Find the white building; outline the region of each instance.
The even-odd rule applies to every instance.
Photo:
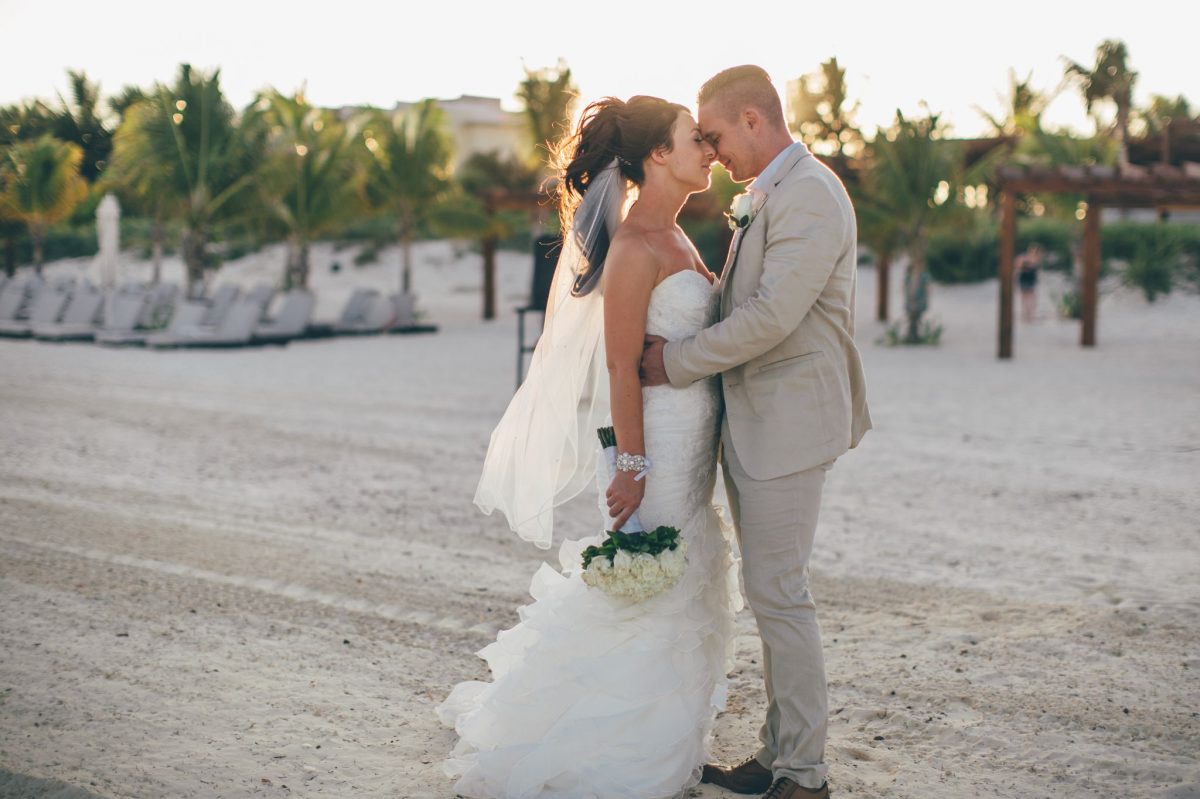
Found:
[[[454,99],[436,101],[445,114],[454,142],[454,155],[456,168],[473,154],[496,151],[503,157],[522,156],[529,151],[528,136],[525,122],[520,112],[507,111],[502,108],[500,99],[494,98],[464,95]],[[413,106],[412,102],[401,102],[396,105],[396,111],[404,111]]]

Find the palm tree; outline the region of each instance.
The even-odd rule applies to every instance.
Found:
[[[991,126],[995,137],[1009,137],[1027,135],[1041,128],[1041,117],[1045,109],[1058,93],[1048,94],[1033,87],[1032,71],[1022,80],[1018,79],[1015,70],[1009,69],[1008,95],[1001,97],[1004,107],[1004,115],[1000,117],[994,116],[976,105],[976,110],[984,117]]]
[[[532,147],[529,160],[544,187],[555,177],[559,144],[570,131],[571,118],[578,96],[578,89],[573,81],[570,69],[561,58],[554,67],[531,70],[525,67],[525,77],[518,86],[515,96],[521,103]],[[532,235],[536,240],[545,230],[547,209],[539,205],[533,214]]]
[[[1173,98],[1155,93],[1151,98],[1150,104],[1138,114],[1145,128],[1145,135],[1150,136],[1159,136],[1164,134],[1172,122],[1187,122],[1193,120],[1193,111],[1187,99],[1182,95]]]
[[[855,202],[858,221],[858,229],[859,239],[869,245],[875,257],[876,281],[876,320],[882,322],[887,322],[889,317],[890,268],[893,261],[903,249],[902,230],[897,219],[890,215],[885,208],[875,204],[864,198]],[[859,188],[856,184],[855,191],[859,194]]]
[[[560,59],[555,67],[532,70],[525,67],[525,79],[521,81],[516,92],[516,97],[521,103],[534,149],[533,160],[544,174],[550,174],[550,157],[555,151],[555,145],[568,131],[572,109],[579,92],[573,82],[570,68]]]
[[[145,132],[153,127],[157,111],[153,102],[144,95],[122,109],[122,123],[115,134],[111,162],[99,185],[102,191],[111,191],[120,196],[123,206],[143,214],[151,220],[151,234],[152,284],[160,283],[169,202],[173,195],[172,175],[164,170],[144,167],[140,158],[147,145]]]
[[[289,97],[273,89],[260,95],[254,106],[267,130],[267,156],[263,166],[263,205],[288,231],[289,248],[284,287],[308,287],[310,243],[317,237],[335,228],[358,209],[360,198],[357,176],[350,150],[352,145],[347,129],[333,113],[313,106],[307,101],[302,90]]]
[[[145,90],[138,86],[126,85],[120,93],[109,98],[108,102],[109,110],[123,121],[128,110],[147,97]]]
[[[835,57],[821,64],[818,72],[802,76],[791,83],[789,126],[808,146],[820,154],[842,156],[848,147],[852,152],[861,145],[862,135],[852,121],[859,104],[846,107],[848,97],[845,79],[845,69],[840,67]]]
[[[7,146],[16,142],[32,140],[48,134],[54,135],[55,112],[41,100],[34,100],[29,102],[0,107],[0,146]]]
[[[208,76],[194,71],[184,63],[173,87],[159,85],[142,101],[130,108],[117,134],[112,165],[118,181],[132,187],[156,206],[160,203],[164,217],[182,224],[181,249],[186,269],[189,295],[194,295],[203,284],[205,270],[216,263],[208,247],[218,225],[244,214],[257,178],[256,169],[261,156],[263,130],[238,118],[221,93],[218,71]]]
[[[371,207],[393,218],[392,236],[403,246],[402,292],[411,294],[412,243],[422,223],[426,222],[451,185],[450,174],[452,147],[442,111],[434,100],[427,99],[402,112],[392,114],[376,113],[367,118],[362,130],[362,140],[365,147],[366,196]]]
[[[860,216],[867,221],[864,230],[868,242],[879,248],[881,258],[903,249],[910,256],[905,277],[906,342],[915,343],[921,340],[921,320],[927,308],[928,276],[926,272],[926,250],[928,237],[934,230],[957,219],[962,211],[955,201],[958,187],[971,179],[963,174],[963,156],[959,143],[942,140],[943,127],[937,114],[910,120],[897,110],[896,121],[888,131],[880,130],[868,147],[867,166],[863,174],[856,205]]]
[[[1090,68],[1069,60],[1065,69],[1065,80],[1076,84],[1082,93],[1088,113],[1092,113],[1097,102],[1110,101],[1116,106],[1115,120],[1111,129],[1116,133],[1118,145],[1117,159],[1119,164],[1128,165],[1128,151],[1127,147],[1130,117],[1133,104],[1133,87],[1137,78],[1137,73],[1129,69],[1127,48],[1120,40],[1106,40],[1097,47],[1095,65]],[[1097,118],[1097,131],[1102,130]]]
[[[77,144],[83,152],[81,174],[89,183],[93,183],[104,169],[112,149],[112,134],[101,118],[99,85],[88,80],[85,73],[68,70],[68,75],[71,87],[70,101],[59,94],[59,106],[55,114],[53,132],[59,139]]]
[[[39,99],[34,101],[0,107],[0,152],[18,142],[34,140],[44,135],[52,135],[54,118],[53,110]],[[0,216],[0,237],[4,242],[4,273],[10,276],[14,273],[16,266],[17,243],[25,228],[20,222]]]
[[[499,242],[514,232],[516,222],[511,215],[502,213],[503,208],[533,202],[538,182],[538,173],[526,163],[516,158],[504,158],[494,152],[472,154],[457,171],[457,182],[466,196],[453,203],[452,216],[445,211],[439,214],[440,228],[479,237],[482,243],[483,257],[483,320],[495,319],[496,311],[496,253]]]
[[[77,206],[87,195],[87,182],[79,175],[83,153],[76,144],[59,141],[48,134],[34,140],[20,142],[6,148],[0,161],[0,215],[24,223],[33,242],[33,259],[35,270],[40,274],[43,262],[43,247],[47,230],[53,225],[68,218]]]

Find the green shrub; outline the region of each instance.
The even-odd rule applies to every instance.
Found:
[[[969,228],[940,232],[930,237],[927,253],[927,268],[934,281],[945,284],[978,282],[998,276],[999,267],[999,242],[998,227],[991,219],[986,219]],[[1040,244],[1045,252],[1044,269],[1070,271],[1072,260],[1071,251],[1072,223],[1043,218],[1019,220],[1016,247],[1018,255],[1034,243]]]
[[[1200,224],[1168,224],[1119,221],[1106,224],[1102,229],[1102,258],[1131,261],[1138,255],[1139,250],[1147,246],[1154,248],[1172,247],[1180,254],[1200,257]]]
[[[43,256],[45,263],[58,259],[94,256],[98,250],[98,244],[94,222],[90,225],[74,225],[67,223],[49,229],[44,243]],[[32,263],[33,257],[32,240],[23,233],[16,239],[16,261],[18,265]]]
[[[1154,302],[1160,293],[1164,295],[1170,293],[1181,254],[1179,244],[1172,237],[1164,236],[1155,241],[1140,241],[1135,252],[1122,273],[1122,281],[1127,287],[1141,289],[1148,302]]]
[[[1082,318],[1082,311],[1081,296],[1075,287],[1069,288],[1057,298],[1056,308],[1061,318],[1071,320],[1078,320]]]
[[[1113,222],[1102,227],[1102,274],[1113,273],[1122,264],[1130,265],[1120,270],[1123,275],[1132,270],[1125,280],[1151,294],[1165,293],[1168,283],[1200,287],[1200,224],[1150,224],[1134,222]],[[938,283],[964,283],[989,279],[998,273],[999,244],[997,225],[988,218],[972,227],[941,232],[930,237],[927,252],[929,273]],[[1043,269],[1070,272],[1073,266],[1072,243],[1082,237],[1082,224],[1045,218],[1019,220],[1016,248],[1018,255],[1034,243],[1041,244],[1046,254]],[[1162,263],[1152,263],[1157,257]]]
[[[1105,225],[1102,231],[1102,256],[1107,267],[1112,262],[1124,263],[1120,278],[1125,285],[1142,290],[1148,301],[1152,302],[1161,294],[1167,294],[1177,285],[1200,290],[1200,224],[1162,224],[1119,221]]]

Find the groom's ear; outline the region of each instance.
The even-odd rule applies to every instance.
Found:
[[[763,126],[763,119],[760,113],[754,107],[746,107],[742,113],[742,122],[748,130],[756,132]]]

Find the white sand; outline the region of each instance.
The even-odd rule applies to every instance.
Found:
[[[209,797],[447,797],[453,793],[439,763],[455,739],[436,724],[431,708],[456,681],[485,674],[474,652],[512,622],[541,554],[469,503],[488,435],[513,390],[516,307],[528,288],[529,258],[501,254],[501,321],[479,323],[479,257],[444,243],[422,244],[414,284],[437,335],[322,340],[269,349],[166,353],[0,340],[0,796]],[[1101,304],[1098,349],[1081,350],[1076,325],[1048,318],[1018,328],[1015,362],[994,360],[995,285],[937,288],[932,302],[947,331],[939,349],[887,349],[874,345],[873,272],[862,271],[859,330],[877,429],[831,473],[814,564],[831,691],[830,781],[838,794],[871,797],[1200,797],[1200,298],[1174,295],[1155,305],[1112,287]],[[757,636],[750,612],[743,613],[729,710],[718,723],[717,753],[728,760],[750,754],[763,703]],[[320,316],[332,317],[353,285],[395,286],[398,252],[389,249],[378,266],[352,267],[352,252],[320,246],[313,257]],[[226,266],[221,277],[248,284],[279,274],[283,253],[273,248]],[[574,503],[563,526],[570,535],[592,530],[591,497]]]

